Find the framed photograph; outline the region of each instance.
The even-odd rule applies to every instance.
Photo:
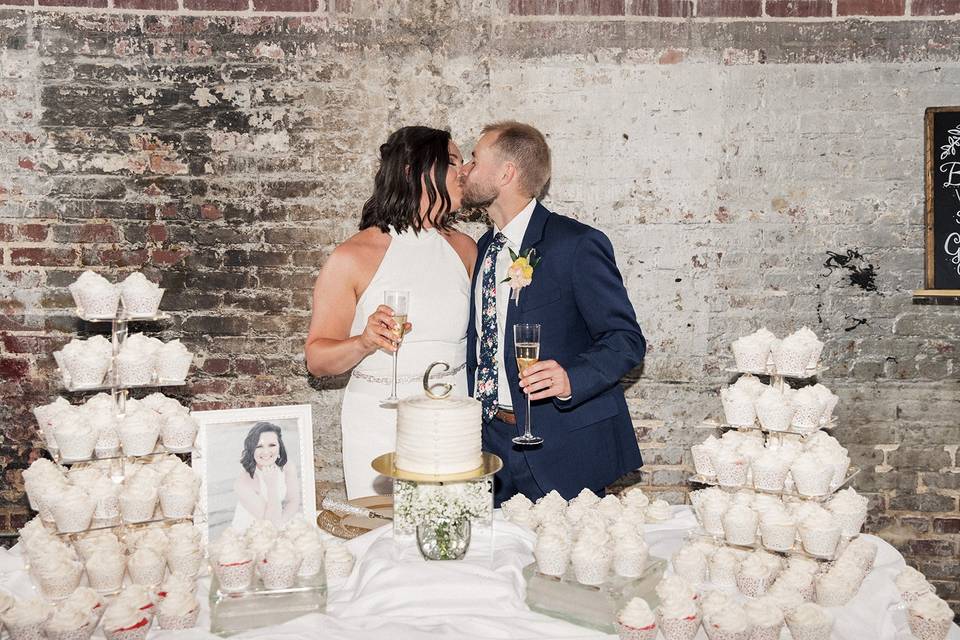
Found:
[[[192,463],[202,480],[199,504],[201,526],[205,541],[214,541],[228,527],[243,532],[254,520],[267,519],[280,527],[294,517],[316,519],[312,421],[310,405],[279,406],[192,412],[193,417],[201,424]]]

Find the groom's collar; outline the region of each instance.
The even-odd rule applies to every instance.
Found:
[[[535,209],[539,202],[534,198],[508,223],[501,229],[495,229],[494,236],[498,231],[503,234],[511,245],[518,247],[522,245],[528,227]]]
[[[521,249],[525,249],[533,246],[539,243],[543,236],[545,226],[550,214],[549,210],[536,200],[534,200],[535,206],[531,214],[529,222],[521,245]]]

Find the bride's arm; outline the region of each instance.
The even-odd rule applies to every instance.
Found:
[[[349,335],[357,305],[356,284],[357,265],[356,257],[350,247],[341,244],[330,256],[319,274],[314,288],[312,317],[305,347],[307,367],[310,373],[315,376],[339,375],[351,369],[365,357],[380,348],[391,352],[395,349],[388,323],[392,323],[392,316],[387,307],[381,306],[369,317],[364,331],[355,337]]]

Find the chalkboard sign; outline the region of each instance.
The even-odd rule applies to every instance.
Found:
[[[926,179],[925,238],[925,288],[933,290],[960,290],[960,107],[932,107],[925,110],[925,167]]]

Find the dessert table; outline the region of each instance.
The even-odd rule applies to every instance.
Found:
[[[398,638],[402,639],[473,638],[612,638],[601,633],[529,611],[524,603],[523,567],[532,561],[533,533],[503,520],[497,511],[494,522],[492,548],[489,539],[478,538],[463,561],[452,562],[413,560],[397,561],[390,526],[382,527],[346,543],[356,557],[355,569],[345,581],[330,584],[326,614],[307,615],[284,624],[254,630],[232,637],[278,640]],[[911,636],[893,579],[906,562],[891,545],[871,536],[879,546],[876,564],[856,597],[843,608],[830,609],[836,616],[832,640],[908,640]],[[646,538],[652,556],[668,558],[682,545],[686,532],[697,525],[690,506],[674,506],[671,520],[646,526]],[[0,587],[19,597],[36,596],[17,548],[9,550],[0,550]],[[197,628],[186,631],[151,631],[149,639],[211,639],[207,601],[208,578],[201,578],[197,594],[203,609]],[[949,640],[960,640],[960,627],[952,626]],[[702,628],[697,640],[707,638]],[[782,637],[791,637],[785,628]]]

